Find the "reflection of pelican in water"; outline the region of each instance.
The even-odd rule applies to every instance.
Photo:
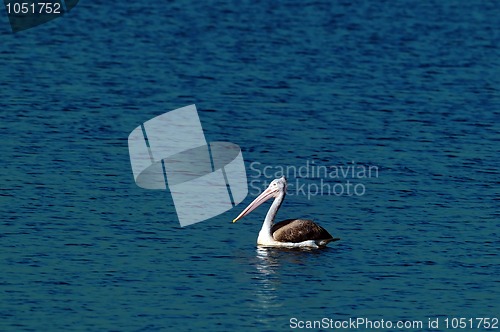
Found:
[[[287,301],[283,301],[283,293],[290,297],[288,284],[292,285],[296,283],[290,277],[289,272],[290,267],[296,271],[302,271],[303,275],[298,276],[294,273],[294,279],[313,278],[310,280],[316,280],[314,277],[318,271],[306,269],[303,269],[304,265],[313,261],[312,265],[317,265],[323,259],[329,248],[324,251],[310,250],[304,250],[293,248],[271,248],[259,246],[256,249],[256,259],[254,265],[257,273],[252,278],[252,282],[255,288],[254,291],[256,302],[259,312],[256,317],[257,321],[268,324],[276,322],[273,317],[273,312],[287,305]]]
[[[270,198],[275,198],[267,214],[257,240],[258,245],[273,247],[302,247],[317,248],[326,246],[330,242],[340,239],[334,238],[322,227],[310,220],[300,219],[288,219],[275,224],[274,223],[275,216],[283,201],[286,194],[286,190],[287,182],[284,176],[279,179],[273,180],[267,189],[260,194],[255,200],[242,211],[240,215],[232,221],[235,222],[252,211]]]
[[[257,261],[256,267],[258,271],[265,276],[269,277],[275,274],[277,269],[280,265],[277,257],[272,255],[272,253],[267,248],[263,247],[257,247],[256,251],[256,255]]]
[[[258,316],[256,317],[260,322],[267,323],[272,322],[272,319],[266,314],[271,310],[275,310],[283,306],[283,302],[279,299],[277,294],[280,284],[281,284],[279,272],[280,266],[279,260],[266,248],[261,247],[257,247],[256,252],[256,256],[257,260],[255,266],[258,273],[256,278],[253,278],[256,284],[255,293],[259,311],[263,311],[265,313],[262,317]]]

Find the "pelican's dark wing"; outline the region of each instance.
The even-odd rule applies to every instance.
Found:
[[[310,220],[300,219],[286,219],[272,226],[271,231],[272,236],[276,241],[297,243],[309,240],[319,241],[323,240],[322,243],[327,243],[339,239],[335,239],[322,227]]]

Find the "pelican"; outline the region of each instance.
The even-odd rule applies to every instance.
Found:
[[[233,220],[233,223],[242,218],[270,198],[275,198],[266,216],[258,236],[257,244],[261,246],[272,247],[293,247],[316,248],[324,247],[330,242],[339,240],[339,238],[334,238],[322,227],[310,220],[300,219],[290,219],[284,220],[274,225],[275,217],[286,195],[287,181],[284,176],[280,178],[273,180],[268,187]]]

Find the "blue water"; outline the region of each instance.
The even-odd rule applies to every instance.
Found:
[[[340,321],[360,317],[390,321],[439,319],[442,331],[445,317],[500,317],[500,188],[500,4],[496,1],[405,1],[393,2],[281,1],[204,2],[192,1],[161,3],[146,1],[122,2],[82,1],[67,16],[13,35],[4,10],[0,16],[0,124],[2,132],[0,186],[0,331],[164,331],[175,330],[244,331],[290,331],[290,319],[319,320],[325,317]],[[134,184],[127,147],[127,135],[141,123],[165,112],[196,103],[207,141],[229,141],[241,146],[250,180],[263,181],[251,165],[276,171],[278,166],[300,167],[309,163],[326,166],[370,165],[378,168],[378,176],[350,179],[366,188],[364,195],[288,195],[277,218],[305,217],[314,219],[340,240],[326,249],[310,251],[258,249],[255,241],[267,208],[263,207],[233,225],[231,221],[256,196],[252,190],[243,203],[222,215],[181,229],[169,191],[145,190]],[[345,183],[346,179],[291,176],[288,181],[305,185]]]

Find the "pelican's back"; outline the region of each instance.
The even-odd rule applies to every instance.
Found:
[[[311,220],[299,219],[286,219],[272,226],[271,231],[274,240],[281,242],[299,243],[304,241],[313,240],[317,242],[320,241],[324,245],[335,240],[324,228],[318,225]]]

